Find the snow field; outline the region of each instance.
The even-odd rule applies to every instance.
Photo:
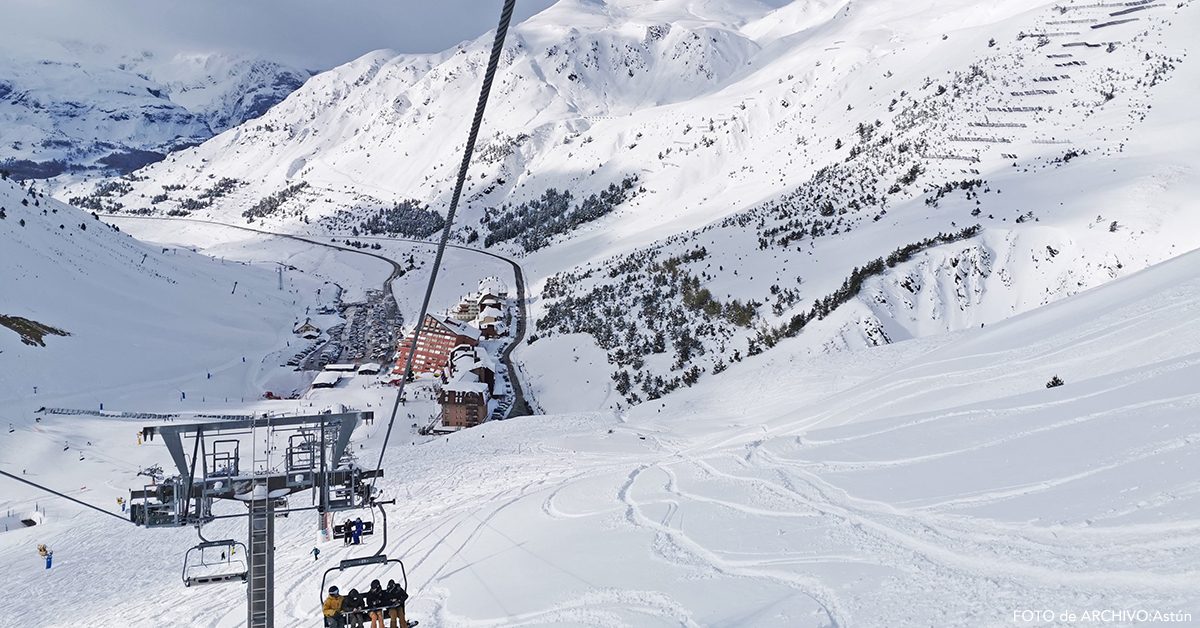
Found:
[[[795,305],[755,322],[776,324],[838,287],[852,268],[914,241],[980,223],[980,236],[927,250],[866,281],[859,295],[794,338],[664,397],[613,413],[608,358],[582,335],[557,334],[519,350],[537,400],[556,415],[489,424],[447,437],[418,440],[402,418],[381,486],[404,505],[393,510],[389,555],[405,557],[413,592],[409,614],[432,626],[1009,626],[1020,609],[1144,608],[1199,613],[1196,503],[1197,253],[1193,103],[1197,73],[1188,57],[1197,17],[1192,3],[1147,9],[1138,21],[1099,29],[1072,26],[1091,47],[1025,36],[1064,18],[1050,3],[876,2],[793,3],[773,11],[746,3],[563,3],[519,28],[489,113],[489,160],[474,164],[463,218],[475,221],[485,207],[537,197],[547,186],[586,193],[636,171],[647,190],[628,205],[524,259],[534,297],[549,276],[653,245],[674,256],[703,243],[705,283],[718,298],[762,299],[776,281],[801,291]],[[479,41],[437,56],[373,54],[315,79],[270,114],[147,170],[124,200],[133,206],[177,183],[198,191],[224,175],[252,182],[195,217],[238,222],[245,207],[296,180],[312,181],[313,193],[267,221],[268,228],[293,231],[296,221],[408,198],[444,202],[457,149],[453,143],[477,84]],[[54,502],[48,524],[0,536],[0,549],[21,581],[64,595],[49,602],[19,600],[11,615],[28,626],[80,618],[98,626],[157,621],[233,628],[245,616],[240,585],[186,591],[171,582],[190,533],[134,530],[108,517]],[[52,417],[29,424],[34,399],[18,397],[23,429],[7,436],[0,458],[104,504],[138,482],[134,467],[166,459],[161,449],[124,442],[142,424],[131,420]],[[903,173],[855,129],[876,119],[895,142],[924,140],[921,179],[889,200],[886,214],[856,209],[826,235],[761,248],[756,223],[699,229],[795,190],[826,164],[849,164],[846,178],[859,188],[877,174],[881,191]],[[386,267],[366,258],[163,223],[145,235],[253,261],[283,258],[354,290],[371,288]],[[278,616],[316,627],[320,572],[312,563],[315,520],[296,514],[279,524]],[[340,388],[254,408],[390,407],[385,392],[356,380]],[[195,399],[171,406],[172,372],[152,373],[121,394],[136,407],[198,409]],[[493,269],[466,254],[448,259],[445,305]],[[979,177],[991,189],[975,198],[958,190],[929,206],[930,186]],[[71,570],[45,572],[29,548],[48,539]],[[394,288],[407,319],[425,279],[414,271]],[[359,455],[371,463],[380,445],[380,422],[356,436]],[[118,456],[60,446],[80,440],[119,441]],[[24,510],[39,497],[19,486],[0,508]],[[234,387],[254,388],[255,372],[226,366]],[[1069,18],[1101,16],[1104,7],[1065,6]],[[240,538],[244,524],[233,521],[205,534]],[[1158,86],[1148,84],[1164,57],[1176,66]],[[328,546],[322,566],[356,552]],[[151,601],[114,618],[129,597]],[[136,574],[118,591],[111,574]],[[764,229],[786,219],[766,211]],[[626,87],[652,81],[661,92]],[[975,63],[991,78],[973,81]],[[101,493],[91,478],[112,478]]]
[[[12,181],[0,182],[0,205],[6,206],[8,218],[0,223],[1,257],[7,270],[0,278],[1,307],[8,316],[20,316],[67,331],[70,337],[47,336],[46,347],[28,346],[7,329],[0,336],[0,396],[8,406],[6,420],[33,421],[29,411],[43,405],[96,410],[105,402],[108,410],[171,410],[182,396],[258,397],[262,392],[253,383],[278,365],[268,363],[265,356],[286,350],[297,311],[315,302],[319,282],[295,272],[281,291],[273,269],[247,267],[193,254],[189,249],[143,244],[86,214],[52,199],[25,197]]]
[[[391,510],[388,555],[404,558],[413,595],[408,614],[434,626],[882,625],[1006,626],[1019,609],[1143,608],[1193,612],[1197,607],[1196,447],[1197,283],[1200,256],[1192,253],[1000,323],[881,347],[824,354],[809,353],[799,338],[735,365],[712,386],[688,389],[617,416],[607,413],[520,418],[425,441],[395,435],[380,486],[404,505]],[[17,601],[13,618],[51,627],[62,613],[83,613],[94,626],[125,625],[142,616],[199,626],[235,626],[244,612],[239,584],[186,589],[172,581],[190,532],[137,530],[101,515],[54,503],[47,525],[0,535],[0,547],[22,581],[40,590],[69,589],[47,612],[46,600]],[[325,545],[317,568],[307,553],[314,544],[315,518],[298,513],[279,521],[277,567],[279,614],[316,627],[320,572],[334,560],[374,550]],[[83,435],[111,433],[112,420],[54,420],[48,427]],[[371,462],[384,425],[379,421],[357,434],[352,449]],[[160,447],[126,444],[121,459],[132,463],[167,458]],[[55,569],[46,573],[31,550],[35,540],[57,546]],[[244,521],[210,525],[206,537],[240,537]],[[110,611],[131,595],[146,602],[115,618]],[[116,568],[136,575],[115,591],[108,575]],[[1044,388],[1054,373],[1067,382],[1062,388]],[[379,569],[360,578],[393,577]],[[359,581],[345,575],[342,589]]]

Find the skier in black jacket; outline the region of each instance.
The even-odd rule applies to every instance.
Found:
[[[366,607],[370,609],[369,614],[371,621],[370,628],[384,628],[384,622],[385,610],[389,603],[388,598],[380,583],[377,579],[371,582],[369,591],[365,594]]]
[[[388,616],[391,620],[391,628],[410,628],[405,616],[405,609],[404,604],[408,597],[407,591],[393,580],[389,580],[388,586],[385,591],[391,605],[387,611]]]
[[[347,623],[350,628],[363,628],[364,615],[361,611],[365,608],[365,602],[363,596],[355,589],[351,589],[342,602],[341,610],[345,615],[347,619]]]

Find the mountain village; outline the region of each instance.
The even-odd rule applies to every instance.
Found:
[[[371,49],[311,71],[258,50],[161,54],[124,44],[12,33],[0,46],[0,169],[0,566],[17,592],[0,608],[0,626],[153,626],[342,628],[391,621],[393,628],[668,627],[852,628],[1195,625],[1200,615],[1200,170],[1198,1],[967,0],[557,0],[536,11],[504,0],[477,9],[502,16],[441,50]],[[257,45],[296,20],[336,21],[303,3],[260,23],[243,18]],[[188,8],[219,23],[233,14],[208,6]],[[445,21],[452,6],[428,5]]]
[[[465,295],[443,315],[427,314],[423,322],[422,336],[413,352],[413,332],[409,330],[397,347],[394,366],[383,370],[379,363],[327,363],[311,382],[311,389],[336,388],[343,378],[353,375],[378,376],[384,370],[383,380],[393,385],[399,384],[407,371],[410,353],[413,353],[410,380],[417,385],[409,390],[424,390],[438,400],[441,413],[422,430],[428,433],[444,433],[475,426],[488,420],[505,418],[512,407],[513,392],[508,371],[498,369],[500,357],[511,343],[510,330],[514,321],[507,286],[499,277],[485,277],[476,291]],[[311,341],[319,338],[320,330],[307,321],[292,332]]]

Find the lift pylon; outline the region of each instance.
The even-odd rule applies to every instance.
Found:
[[[130,519],[147,528],[190,526],[201,526],[219,517],[249,516],[247,591],[248,628],[273,628],[274,540],[275,514],[312,509],[322,513],[367,507],[371,500],[371,479],[382,476],[382,470],[359,468],[346,452],[350,437],[357,424],[373,417],[371,412],[344,413],[291,417],[257,417],[246,420],[146,427],[142,432],[143,442],[161,436],[179,474],[130,493]],[[311,507],[277,509],[287,496],[304,491],[312,491]],[[244,513],[215,514],[213,504],[221,500],[244,503],[247,509]],[[287,442],[283,455],[272,454],[274,442]]]

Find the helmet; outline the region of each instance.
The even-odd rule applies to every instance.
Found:
[[[337,594],[338,594],[339,590],[336,586],[331,586],[328,591],[330,595]]]
[[[394,579],[390,579],[388,583],[388,588],[391,588],[395,586],[396,584],[395,580]]]
[[[379,580],[377,579],[376,579],[371,582],[370,587],[372,589],[374,589],[381,588],[381,584]]]

